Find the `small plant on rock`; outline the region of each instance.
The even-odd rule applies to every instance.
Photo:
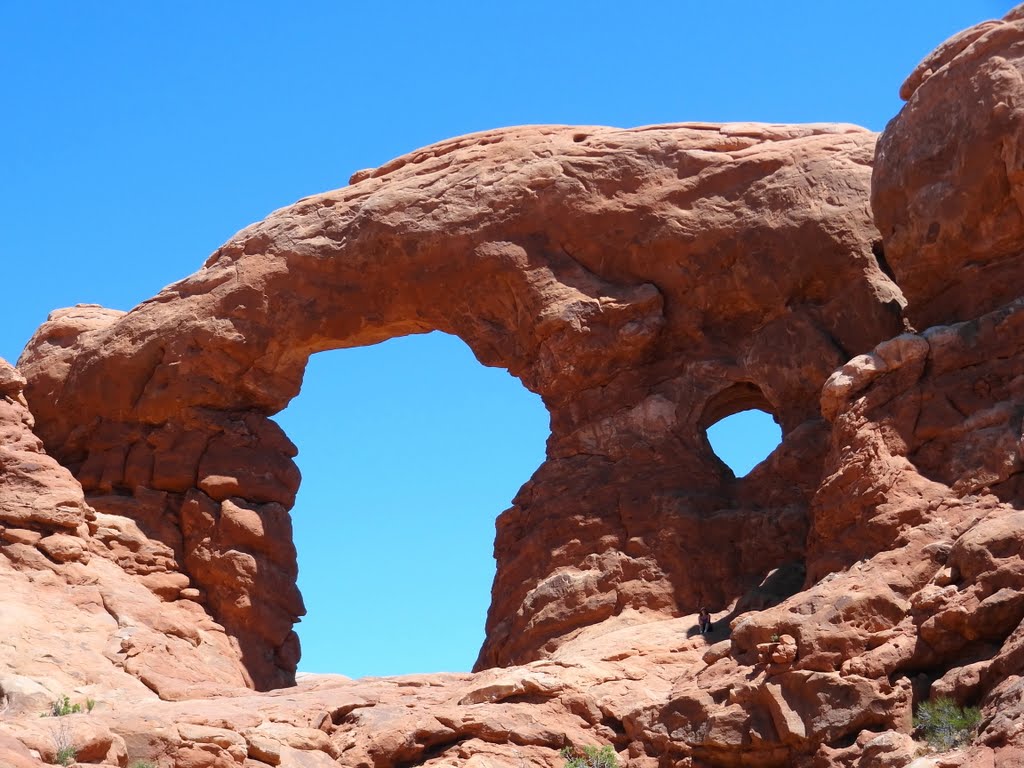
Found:
[[[69,697],[65,695],[55,700],[51,705],[51,714],[55,717],[60,717],[79,712],[82,710],[80,704],[71,704]]]
[[[64,695],[57,698],[51,705],[51,709],[49,714],[55,717],[62,717],[71,714],[79,713],[83,710],[81,704],[76,703],[72,704],[68,696]]]
[[[158,768],[157,764],[151,761],[147,760],[136,760],[131,763],[130,768]]]
[[[63,766],[69,766],[76,762],[77,754],[77,748],[73,745],[70,729],[66,720],[60,720],[58,726],[53,730],[52,735],[54,750],[54,763]]]
[[[562,748],[561,755],[566,760],[564,768],[618,768],[619,764],[614,750],[609,744],[603,747],[585,746],[581,748],[571,747]]]
[[[59,765],[67,767],[75,763],[77,755],[77,749],[71,745],[63,747],[57,751],[55,758],[55,763]]]
[[[915,728],[921,732],[926,742],[933,748],[940,751],[945,751],[969,742],[981,719],[979,710],[975,707],[963,708],[947,697],[940,697],[932,701],[920,702],[913,720]]]

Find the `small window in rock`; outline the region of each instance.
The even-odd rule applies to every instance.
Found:
[[[750,409],[735,413],[720,420],[707,428],[707,438],[716,456],[731,469],[735,477],[743,477],[768,456],[781,443],[781,430],[772,415],[762,410]]]

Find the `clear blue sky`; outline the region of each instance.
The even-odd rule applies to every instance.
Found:
[[[51,309],[86,301],[126,310],[199,267],[207,255],[238,229],[303,196],[344,185],[351,173],[448,136],[514,123],[570,123],[626,126],[692,120],[843,121],[880,130],[899,108],[898,86],[923,55],[956,31],[1009,10],[1008,2],[685,2],[304,2],[0,2],[1,121],[0,356],[12,361]],[[302,393],[279,419],[299,447],[304,482],[294,514],[303,590],[309,614],[299,628],[305,648],[301,669],[358,675],[469,669],[479,648],[493,570],[493,521],[542,459],[548,421],[540,402],[503,371],[481,367],[461,342],[434,335],[319,356],[312,361]]]

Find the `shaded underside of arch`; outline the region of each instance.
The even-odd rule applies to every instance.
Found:
[[[770,414],[774,413],[774,408],[757,385],[751,382],[738,382],[723,390],[708,400],[704,407],[703,413],[698,423],[701,428],[705,430],[716,423],[726,418],[742,411],[756,409]]]

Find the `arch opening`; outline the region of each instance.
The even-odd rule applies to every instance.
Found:
[[[296,461],[303,475],[292,517],[306,615],[296,627],[302,646],[299,671],[344,674],[353,677],[470,670],[481,647],[494,572],[494,521],[544,459],[550,419],[541,399],[503,369],[483,367],[459,338],[438,332],[394,339],[372,346],[318,353],[309,360],[300,394],[275,418],[299,449]]]
[[[706,432],[708,440],[716,456],[731,470],[735,477],[740,478],[748,474],[777,448],[782,438],[780,427],[771,414],[758,408],[751,408],[734,413],[719,420],[707,428]]]
[[[738,382],[720,392],[706,404],[701,420],[709,444],[716,457],[738,478],[745,477],[755,467],[768,457],[782,441],[782,432],[771,405],[759,387],[751,382]]]

